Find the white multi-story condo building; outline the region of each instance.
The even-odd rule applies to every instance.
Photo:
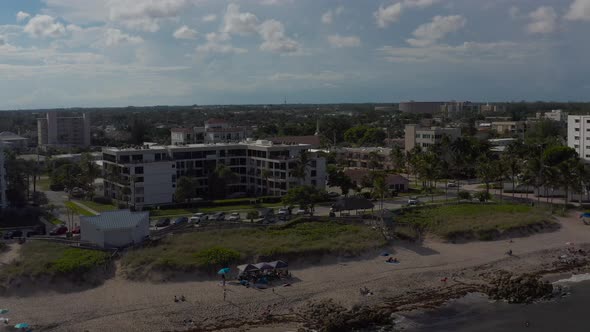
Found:
[[[0,141],[0,209],[7,207],[6,190],[6,175],[4,151],[4,145],[2,141]]]
[[[295,177],[292,172],[302,151],[307,151],[311,145],[282,145],[263,140],[254,141],[248,140],[242,142],[232,143],[195,144],[162,146],[147,146],[131,149],[103,148],[104,188],[104,195],[119,202],[123,202],[137,206],[173,203],[177,179],[183,176],[193,177],[197,180],[196,194],[202,197],[209,197],[212,189],[210,185],[211,176],[218,165],[225,165],[238,175],[239,181],[228,186],[228,193],[245,193],[249,194],[283,196],[290,188],[303,184],[311,185],[321,189],[325,187],[326,174],[325,167],[325,159],[309,152],[309,161],[304,179]]]
[[[86,147],[90,145],[90,118],[88,114],[84,113],[80,116],[59,116],[57,112],[48,112],[44,118],[37,119],[38,143],[39,146],[81,147]]]
[[[249,131],[247,127],[233,126],[228,121],[221,119],[210,119],[204,122],[204,127],[184,128],[175,128],[171,130],[171,144],[176,145],[200,143],[235,142],[238,142],[247,138]]]
[[[585,160],[590,161],[590,116],[580,115],[569,115],[568,118],[567,132],[568,132],[567,138],[567,142],[568,146],[576,150],[580,157]]]
[[[405,126],[405,151],[409,151],[419,145],[423,150],[427,150],[432,145],[442,142],[443,137],[447,136],[451,143],[461,136],[461,128],[426,127],[421,127],[415,124],[410,124]]]

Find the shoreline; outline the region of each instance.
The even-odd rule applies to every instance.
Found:
[[[311,301],[332,299],[346,308],[361,306],[394,312],[436,308],[449,301],[480,290],[500,270],[518,273],[535,273],[550,278],[564,273],[575,274],[582,271],[587,272],[586,260],[574,266],[560,265],[559,258],[572,247],[590,250],[590,227],[582,225],[575,216],[566,218],[557,218],[562,227],[554,232],[537,234],[508,241],[476,242],[460,244],[447,243],[428,238],[421,244],[398,242],[386,249],[401,262],[397,265],[384,263],[385,257],[368,255],[362,258],[344,258],[323,265],[294,267],[289,270],[299,280],[288,287],[260,290],[231,285],[227,286],[227,301],[223,301],[223,290],[216,281],[192,281],[155,283],[128,281],[118,274],[96,287],[78,292],[60,293],[49,289],[32,297],[13,296],[0,298],[3,305],[11,310],[12,319],[26,321],[40,331],[91,331],[112,329],[122,331],[275,331],[297,330],[303,319],[296,314]],[[188,301],[181,303],[173,303],[173,295],[185,295]],[[375,295],[362,297],[358,290],[367,287]],[[510,248],[515,254],[510,258],[504,253]]]

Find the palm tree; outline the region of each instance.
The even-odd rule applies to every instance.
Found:
[[[368,163],[368,168],[373,171],[375,171],[375,169],[381,169],[382,167],[381,161],[380,160],[381,158],[378,152],[376,151],[371,151],[368,155],[369,160]]]
[[[261,177],[264,178],[265,182],[265,194],[268,194],[268,190],[269,186],[268,180],[273,174],[270,170],[266,169],[263,169],[261,172]]]
[[[388,194],[388,189],[387,184],[385,180],[385,176],[382,174],[378,174],[375,178],[373,182],[373,196],[380,199],[380,210],[383,211],[383,204],[385,196]]]
[[[296,162],[295,166],[291,171],[292,176],[300,180],[300,184],[301,186],[304,182],[306,178],[307,174],[307,167],[311,166],[311,161],[309,155],[309,153],[305,150],[301,150]]]
[[[214,171],[214,175],[215,177],[223,182],[224,190],[224,195],[227,196],[228,186],[235,183],[239,181],[239,175],[231,170],[230,168],[223,164],[218,164],[220,165],[217,165]]]
[[[391,151],[389,156],[391,161],[394,166],[394,171],[399,172],[403,171],[405,164],[405,158],[404,154],[402,150],[399,146],[394,146]]]
[[[490,160],[490,158],[483,154],[478,160],[476,167],[476,171],[479,178],[485,183],[486,191],[487,195],[489,195],[490,183],[496,179],[497,179],[497,173],[498,167],[497,162]]]

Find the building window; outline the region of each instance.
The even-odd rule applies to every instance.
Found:
[[[135,167],[135,174],[144,174],[144,168],[142,167]]]
[[[574,140],[578,140],[581,138],[579,136],[575,136],[574,139]]]
[[[575,123],[579,123],[581,121],[579,119],[575,119]]]
[[[142,197],[136,197],[135,200],[136,203],[142,203],[144,202],[144,198]]]
[[[580,128],[575,128],[575,131],[578,132],[580,131]]]
[[[317,176],[317,171],[316,170],[312,170],[311,173],[311,177],[313,177]]]
[[[579,148],[579,145],[574,145],[574,148],[577,149]]]

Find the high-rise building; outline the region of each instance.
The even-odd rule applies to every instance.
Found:
[[[90,119],[88,114],[84,113],[79,116],[61,116],[56,112],[48,112],[44,118],[37,119],[38,141],[39,146],[77,147],[86,147],[90,145]]]
[[[212,176],[217,166],[224,165],[236,174],[239,180],[228,185],[227,194],[243,193],[245,194],[283,196],[291,188],[302,184],[311,185],[321,189],[325,187],[326,176],[325,171],[325,159],[311,152],[305,178],[297,178],[294,171],[297,165],[297,160],[302,151],[310,150],[310,145],[290,145],[274,144],[270,141],[260,140],[232,143],[198,144],[159,146],[148,146],[130,149],[103,148],[104,188],[104,195],[120,202],[137,206],[167,204],[174,202],[177,179],[184,176],[196,179],[195,194],[201,197],[209,197],[213,191],[219,190],[212,181]]]
[[[567,131],[567,142],[568,146],[576,150],[580,157],[585,160],[590,161],[590,116],[580,115],[569,115],[567,119],[568,119]]]
[[[6,190],[7,189],[6,182],[6,175],[5,162],[4,149],[4,145],[1,140],[0,143],[0,209],[7,207]]]

